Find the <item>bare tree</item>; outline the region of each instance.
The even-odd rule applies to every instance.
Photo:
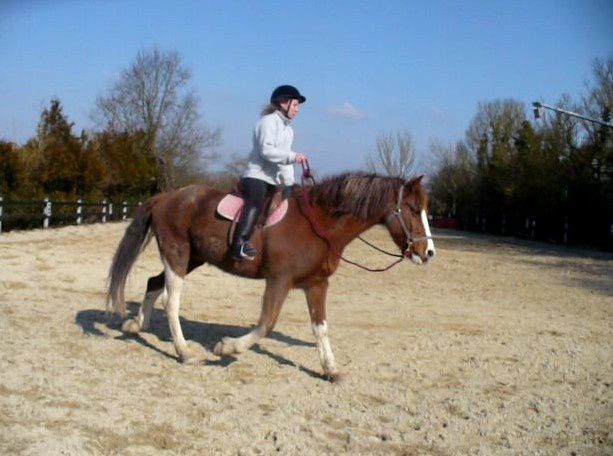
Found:
[[[455,216],[458,206],[465,210],[472,207],[474,200],[473,188],[477,170],[476,163],[465,143],[459,140],[455,145],[447,145],[433,141],[430,145],[430,153],[436,161],[429,184],[431,199],[431,211],[440,214],[446,213],[450,216]]]
[[[370,171],[388,175],[397,176],[407,178],[413,169],[415,160],[415,152],[413,147],[411,134],[408,131],[395,133],[383,133],[378,136],[376,142],[376,151],[372,152],[367,158],[367,166]]]
[[[178,176],[192,173],[197,168],[207,159],[212,157],[211,149],[220,143],[220,129],[209,129],[201,121],[198,109],[198,99],[188,84],[191,76],[189,70],[182,66],[179,54],[174,51],[163,51],[155,49],[139,51],[132,65],[122,72],[119,78],[106,95],[98,98],[93,116],[100,126],[118,132],[144,132],[148,151],[154,156],[157,164],[158,185],[163,191],[173,188]]]
[[[578,109],[589,117],[595,118],[610,122],[613,114],[613,56],[604,60],[600,59],[594,60],[592,65],[593,83],[586,83],[588,94],[583,97],[581,104]],[[595,142],[598,135],[606,132],[606,126],[604,130],[601,126],[583,120],[582,123]]]
[[[479,102],[477,112],[473,118],[466,133],[466,144],[475,155],[481,153],[487,156],[482,158],[489,159],[498,150],[506,151],[512,147],[514,139],[514,133],[518,130],[525,118],[525,108],[522,102],[512,99]]]
[[[236,154],[232,154],[229,161],[224,165],[224,173],[230,177],[235,179],[239,179],[242,175],[249,161],[248,157]]]

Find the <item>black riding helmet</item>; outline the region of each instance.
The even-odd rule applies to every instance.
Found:
[[[283,85],[276,88],[271,95],[270,102],[274,104],[276,103],[283,102],[287,100],[296,99],[301,103],[305,103],[306,99],[296,88],[290,85]]]

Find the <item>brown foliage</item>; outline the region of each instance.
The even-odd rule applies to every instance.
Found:
[[[4,196],[14,194],[18,189],[23,180],[24,174],[24,168],[23,163],[20,159],[16,145],[10,142],[4,140],[0,140],[0,195]]]
[[[101,190],[108,196],[119,195],[147,195],[156,191],[156,165],[155,158],[147,152],[145,134],[141,132],[131,133],[126,132],[120,133],[105,131],[97,134],[90,147],[100,158],[102,166]]]

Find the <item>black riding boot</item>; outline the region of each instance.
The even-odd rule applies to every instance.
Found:
[[[236,227],[232,248],[232,257],[237,260],[245,259],[250,261],[254,260],[257,253],[256,249],[251,244],[249,240],[257,222],[259,215],[259,208],[255,206],[250,206],[245,208]]]

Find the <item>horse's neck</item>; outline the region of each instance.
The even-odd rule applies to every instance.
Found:
[[[333,244],[340,250],[344,249],[349,243],[362,233],[378,223],[379,219],[363,220],[351,215],[342,215],[340,218],[326,217],[323,226]]]

